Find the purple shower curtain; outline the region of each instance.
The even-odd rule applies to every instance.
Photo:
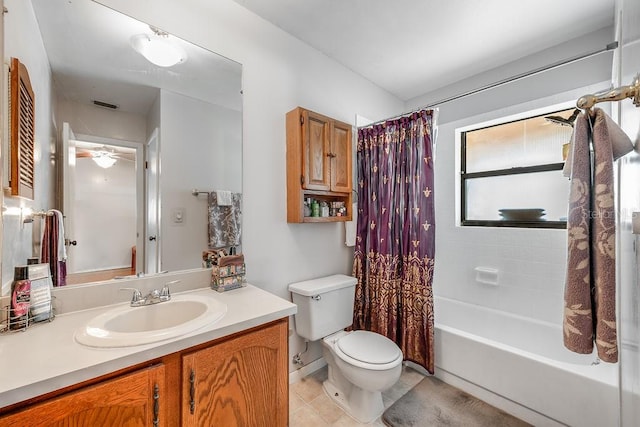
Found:
[[[358,130],[357,157],[358,179],[358,220],[353,272],[357,280],[353,328],[377,332],[396,342],[403,352],[404,358],[425,367],[430,373],[434,373],[434,357],[433,344],[434,326],[432,286],[435,250],[434,177],[432,144],[433,126],[433,110],[423,110],[408,116]]]

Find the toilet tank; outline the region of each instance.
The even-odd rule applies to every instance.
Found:
[[[357,282],[356,278],[344,275],[339,274],[290,284],[288,288],[292,294],[293,302],[299,307],[294,317],[297,334],[310,341],[318,340],[351,325],[353,320],[355,286]]]

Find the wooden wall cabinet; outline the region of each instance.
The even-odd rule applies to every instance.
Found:
[[[317,113],[299,107],[286,114],[287,150],[287,222],[331,222],[352,220],[352,126]],[[312,217],[304,215],[304,200],[309,197],[326,202],[344,202],[347,212],[347,216]]]
[[[11,413],[0,415],[0,427],[11,426],[237,426],[286,427],[289,419],[288,368],[288,318],[283,319],[175,353],[129,368],[123,373],[114,373],[14,406]]]

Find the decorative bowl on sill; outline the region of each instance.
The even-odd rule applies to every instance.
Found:
[[[499,213],[503,220],[514,221],[536,221],[543,220],[542,216],[546,215],[543,208],[528,208],[524,209],[499,209]]]

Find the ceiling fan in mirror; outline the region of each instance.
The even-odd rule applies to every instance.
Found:
[[[95,148],[77,148],[76,153],[76,158],[90,158],[99,166],[106,169],[112,167],[118,160],[129,161],[134,161],[131,154],[120,152],[112,147],[102,146]]]

